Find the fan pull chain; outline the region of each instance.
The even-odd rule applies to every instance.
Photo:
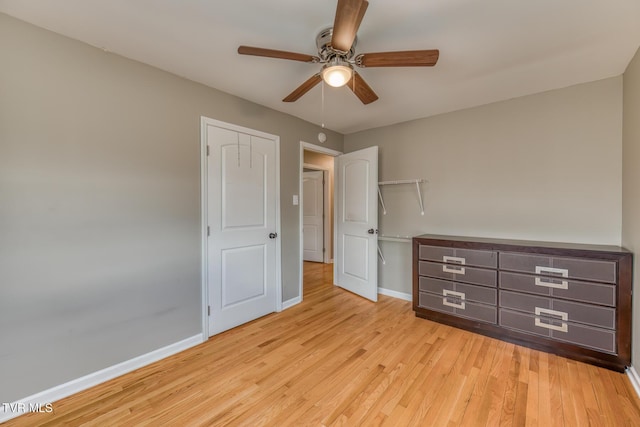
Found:
[[[325,83],[322,79],[321,86],[321,123],[322,121],[321,126],[324,130],[325,126],[324,120],[325,110],[325,99],[324,95],[325,91]]]

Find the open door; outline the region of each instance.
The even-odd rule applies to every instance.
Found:
[[[377,213],[378,147],[375,146],[336,157],[336,189],[337,209],[336,213],[337,233],[337,245],[336,285],[373,301],[377,301],[377,234],[378,220]]]
[[[324,171],[311,171],[303,173],[303,261],[323,262],[325,249],[324,238]]]

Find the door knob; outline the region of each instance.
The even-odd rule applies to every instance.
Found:
[[[376,231],[372,228],[368,230],[367,229],[368,234],[374,234],[375,232]]]
[[[277,237],[277,233],[270,233],[269,236],[270,239],[275,239]]]

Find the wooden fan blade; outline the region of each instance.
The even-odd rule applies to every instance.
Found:
[[[238,51],[239,54],[267,57],[299,61],[306,62],[318,62],[319,58],[315,56],[310,55],[284,51],[269,49],[255,47],[245,46],[239,46]]]
[[[433,66],[437,63],[439,56],[439,50],[435,49],[433,50],[423,50],[405,51],[389,52],[367,53],[359,55],[356,59],[357,64],[364,67],[397,67],[420,66]]]
[[[283,102],[293,102],[299,99],[303,95],[305,94],[322,80],[319,72],[310,78],[302,84],[286,97],[283,100]]]
[[[346,84],[361,101],[365,105],[373,102],[379,99],[377,95],[358,73],[354,69],[352,79]]]
[[[368,1],[364,0],[338,0],[336,13],[334,21],[331,45],[333,49],[345,53],[349,52],[353,44],[358,30],[368,6]]]

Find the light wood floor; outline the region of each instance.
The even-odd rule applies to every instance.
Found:
[[[191,426],[203,425],[280,426],[318,425],[414,426],[555,426],[640,426],[640,402],[625,375],[492,339],[415,317],[408,302],[383,296],[374,304],[331,285],[331,267],[306,262],[304,302],[279,314],[273,314],[214,337],[203,344],[174,356],[53,404],[55,414],[29,414],[8,422],[6,426],[62,425]]]

